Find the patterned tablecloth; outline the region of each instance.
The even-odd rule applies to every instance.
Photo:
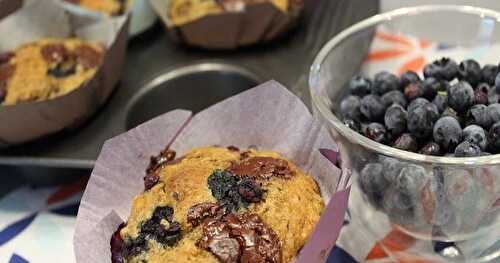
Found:
[[[73,233],[80,199],[88,177],[72,183],[56,187],[42,188],[34,188],[27,186],[14,190],[0,199],[0,263],[25,263],[29,262],[36,263],[71,263],[75,262],[72,243]],[[327,263],[344,263],[355,262],[341,249],[335,248]]]

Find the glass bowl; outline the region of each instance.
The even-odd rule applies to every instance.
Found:
[[[500,62],[500,55],[494,56],[489,53],[500,46],[500,13],[491,10],[467,6],[438,6],[434,5],[400,9],[371,17],[348,28],[329,41],[318,54],[311,68],[309,83],[314,115],[323,121],[339,145],[343,168],[352,169],[354,186],[361,190],[363,197],[366,201],[366,213],[359,215],[364,222],[367,231],[376,231],[378,223],[369,216],[380,211],[390,223],[406,233],[420,240],[433,240],[447,242],[458,242],[477,239],[487,234],[496,233],[500,241],[500,219],[498,215],[500,211],[500,154],[470,158],[435,157],[399,150],[373,141],[348,128],[337,116],[340,99],[346,95],[346,85],[352,76],[359,74],[369,52],[376,31],[382,28],[394,34],[411,36],[430,43],[477,51],[474,58],[482,64],[492,61]],[[363,169],[381,171],[368,177],[359,175]],[[485,255],[476,252],[468,257],[478,259]],[[481,249],[486,250],[489,246],[485,244]]]

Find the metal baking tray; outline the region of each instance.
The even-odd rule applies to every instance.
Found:
[[[346,27],[378,12],[379,4],[378,0],[342,0],[336,1],[318,0],[309,2],[302,20],[298,28],[286,37],[269,44],[230,51],[208,51],[175,45],[167,36],[158,24],[150,30],[135,38],[129,44],[125,67],[120,84],[110,99],[90,121],[76,131],[62,133],[40,140],[0,151],[0,175],[7,166],[21,169],[32,177],[44,177],[41,168],[91,169],[105,140],[124,132],[140,123],[169,110],[180,108],[198,111],[266,80],[274,79],[282,83],[298,96],[308,102],[307,77],[309,67],[315,55],[327,40]]]

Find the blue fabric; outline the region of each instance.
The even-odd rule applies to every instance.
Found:
[[[334,247],[327,261],[327,263],[357,263],[357,261],[353,258],[346,252],[342,249],[338,247]]]
[[[30,262],[20,256],[16,254],[13,254],[9,261],[9,263],[28,263]]]
[[[19,234],[28,227],[35,218],[37,214],[36,213],[28,217],[18,221],[8,226],[2,230],[0,230],[0,246],[4,245],[6,243],[17,236]]]

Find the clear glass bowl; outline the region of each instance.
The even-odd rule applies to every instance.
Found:
[[[377,222],[372,222],[368,215],[376,211],[382,212],[390,222],[408,234],[422,240],[432,240],[460,242],[474,239],[486,234],[497,233],[500,241],[500,219],[498,215],[500,211],[500,155],[468,158],[433,157],[399,150],[368,139],[345,126],[337,115],[340,99],[346,94],[345,85],[351,77],[359,73],[361,66],[366,58],[376,30],[381,27],[393,33],[412,36],[432,42],[463,48],[480,50],[483,55],[474,58],[482,65],[493,58],[488,53],[500,45],[500,14],[491,10],[466,6],[421,6],[412,8],[405,8],[374,16],[356,24],[345,30],[328,42],[317,56],[311,69],[309,82],[314,114],[322,120],[338,143],[341,154],[343,167],[352,169],[355,187],[359,187],[366,202],[366,218],[361,215],[368,231],[377,226]],[[370,163],[381,164],[383,169],[381,176],[370,178],[359,177],[361,170]],[[395,183],[395,177],[405,179]],[[497,54],[496,63],[500,62],[500,56]],[[481,253],[476,253],[475,257],[482,257]],[[396,176],[403,172],[406,177]]]

